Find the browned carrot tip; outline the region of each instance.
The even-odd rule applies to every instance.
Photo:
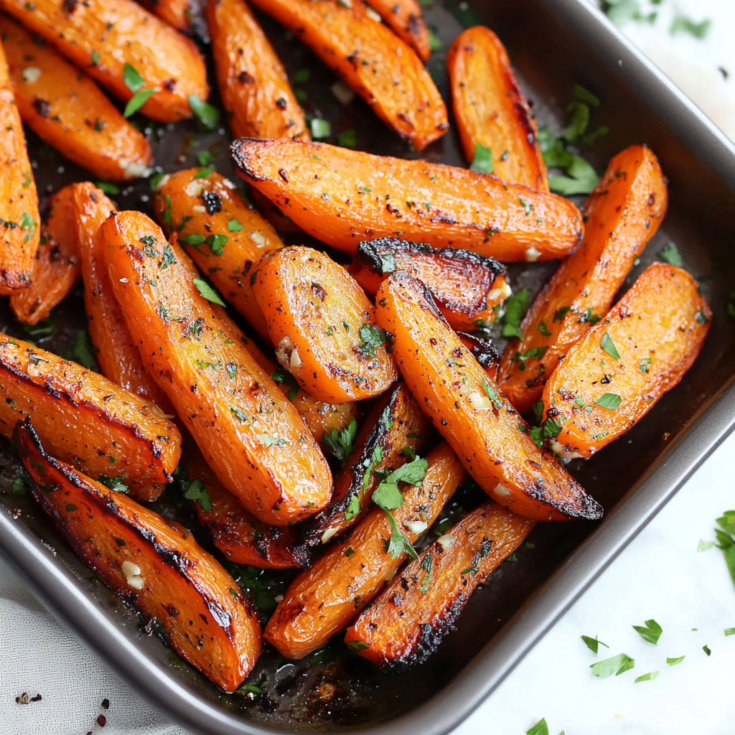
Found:
[[[429,30],[424,20],[420,3],[416,0],[367,0],[368,4],[378,13],[386,24],[403,40],[414,49],[422,60],[426,63],[431,53]]]

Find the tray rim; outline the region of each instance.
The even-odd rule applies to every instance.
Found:
[[[592,534],[563,563],[445,689],[414,710],[378,726],[356,727],[349,731],[378,735],[445,735],[464,721],[502,682],[538,642],[648,524],[735,428],[735,375],[689,421],[684,429]],[[28,584],[33,593],[55,617],[149,703],[179,725],[201,735],[255,735],[288,732],[282,728],[249,721],[215,707],[184,689],[168,669],[147,657],[94,600],[90,599],[71,572],[57,563],[40,540],[6,513],[0,513],[0,553]],[[673,131],[735,193],[735,146],[674,83],[587,0],[544,0],[578,33],[584,32],[603,57],[617,60],[622,75],[634,90],[667,111]]]

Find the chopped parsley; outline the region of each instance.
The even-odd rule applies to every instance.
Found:
[[[620,406],[622,398],[618,395],[613,393],[604,393],[595,403],[595,405],[614,411]]]
[[[473,171],[485,174],[491,174],[494,168],[494,164],[492,150],[482,144],[478,143],[475,148],[473,160],[470,167],[472,171]]]
[[[540,361],[543,357],[548,349],[548,346],[543,346],[541,347],[531,348],[524,353],[516,352],[512,359],[513,362],[519,363],[519,370],[525,371],[526,367],[526,361],[531,358],[534,358]]]
[[[205,512],[211,512],[212,508],[212,503],[207,489],[202,480],[198,479],[191,481],[181,479],[184,492],[184,496],[186,499],[199,501],[202,508]]]
[[[719,527],[715,529],[715,533],[717,540],[717,546],[723,551],[729,572],[734,584],[735,584],[735,511],[731,510],[725,512],[722,517],[717,519],[717,523]]]
[[[711,650],[708,645],[704,645],[703,648],[703,650],[708,657],[711,656]]]
[[[669,242],[663,249],[657,252],[657,256],[659,260],[677,267],[683,267],[683,259],[677,247],[673,242]]]
[[[22,324],[23,331],[34,339],[40,339],[51,335],[54,331],[56,326],[53,318],[50,316],[45,319],[35,324]]]
[[[70,353],[64,355],[64,359],[69,359],[76,362],[88,369],[92,368],[94,361],[94,349],[87,331],[85,330],[77,330],[75,333],[75,340]]]
[[[554,322],[562,322],[568,312],[572,310],[572,307],[568,306],[564,306],[555,311],[553,319]]]
[[[115,195],[119,195],[121,190],[120,187],[115,184],[107,182],[102,181],[98,181],[94,184],[107,195],[113,196]]]
[[[612,357],[617,360],[621,359],[618,351],[609,334],[606,332],[601,341],[600,345],[603,350]]]
[[[708,34],[712,24],[712,19],[705,19],[699,22],[696,22],[678,12],[672,22],[670,29],[670,35],[674,36],[680,33],[687,33],[697,39],[701,40],[705,38]]]
[[[217,292],[206,282],[200,279],[194,279],[194,283],[202,297],[211,302],[224,307],[225,303]]]
[[[548,329],[545,321],[541,321],[538,326],[537,328],[540,333],[544,336],[548,337],[552,334]]]
[[[197,161],[200,166],[204,167],[209,166],[215,162],[215,160],[211,153],[208,150],[204,150],[197,153]]]
[[[635,660],[623,653],[622,653],[614,657],[596,663],[590,666],[593,676],[600,678],[607,678],[613,676],[618,676],[627,671],[634,668]]]
[[[319,118],[313,118],[307,122],[308,124],[312,138],[317,139],[321,139],[328,138],[331,134],[331,124],[326,120]]]
[[[642,359],[639,363],[639,370],[644,373],[649,373],[650,365],[652,358],[648,357]]]
[[[281,368],[270,375],[270,377],[278,384],[289,387],[288,398],[290,401],[294,400],[299,391],[300,387],[295,377],[290,372],[283,368]]]
[[[372,326],[366,323],[360,327],[359,332],[361,343],[358,347],[358,351],[362,357],[371,359],[375,357],[375,350],[385,344],[386,340],[386,334],[377,326]]]
[[[528,304],[528,290],[524,288],[519,290],[508,299],[505,304],[505,313],[503,317],[503,323],[502,336],[508,338],[516,337],[523,341],[523,336],[520,327],[520,323],[527,308]]]
[[[21,496],[25,495],[29,492],[29,487],[24,477],[22,476],[17,476],[13,478],[11,485],[11,490],[14,495]]]
[[[353,450],[355,438],[357,434],[357,422],[353,418],[348,426],[341,429],[333,428],[330,433],[325,433],[323,437],[323,441],[330,449],[336,459],[340,462],[344,462],[351,454]]]
[[[644,626],[632,626],[640,635],[645,640],[655,645],[656,645],[663,631],[660,625],[655,620],[652,619],[645,621]]]
[[[649,673],[642,675],[635,679],[635,683],[655,680],[660,675],[660,671],[654,671]]]
[[[207,130],[214,130],[218,127],[220,119],[219,111],[216,108],[192,94],[188,98],[189,105],[196,118],[199,125]]]
[[[549,735],[549,730],[545,718],[543,718],[533,726],[527,731],[526,735]]]
[[[666,662],[667,660],[667,665],[672,666],[677,665],[683,662],[686,656],[680,656],[682,657],[674,658],[668,658],[667,656]]]
[[[339,146],[354,149],[357,147],[357,132],[353,127],[340,132],[337,137],[337,142]]]
[[[609,646],[603,642],[598,639],[597,637],[593,638],[582,634],[581,638],[585,644],[593,653],[597,655],[599,650],[599,646],[602,645],[609,649]]]
[[[280,438],[274,438],[269,435],[265,434],[258,434],[258,438],[262,445],[267,448],[273,446],[284,446],[288,444],[287,440]]]
[[[235,218],[233,218],[228,221],[228,230],[233,233],[242,231],[245,227]]]
[[[97,477],[97,481],[104,485],[113,491],[126,494],[129,492],[129,486],[123,482],[126,478],[123,476],[116,476],[114,477],[104,475]]]

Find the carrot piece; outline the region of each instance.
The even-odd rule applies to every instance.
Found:
[[[177,30],[188,35],[192,35],[204,25],[200,0],[140,0],[143,5],[152,13]]]
[[[125,119],[92,79],[64,59],[56,49],[32,34],[6,16],[1,16],[0,27],[21,119],[42,138],[66,157],[104,180],[119,181],[146,175],[153,160],[151,149],[145,137]]]
[[[448,322],[455,329],[473,329],[491,324],[504,300],[511,292],[507,280],[505,267],[497,261],[470,251],[453,248],[436,249],[424,244],[407,242],[393,238],[384,238],[360,243],[350,269],[351,274],[369,295],[375,296],[382,281],[392,272],[399,270],[409,273],[423,282],[428,288]]]
[[[232,562],[266,568],[279,569],[308,566],[309,560],[308,548],[298,542],[295,526],[270,526],[262,523],[244,509],[236,497],[223,487],[213,471],[209,468],[199,450],[194,446],[188,445],[182,459],[183,467],[189,482],[186,495],[198,496],[192,500],[200,523],[211,535],[214,545]]]
[[[102,225],[102,238],[110,246],[104,252],[116,299],[125,305],[124,315],[129,331],[138,344],[145,367],[168,396],[218,478],[259,520],[276,525],[285,525],[319,511],[328,501],[331,490],[331,474],[324,458],[297,411],[247,351],[203,294],[219,298],[205,282],[192,278],[185,254],[178,247],[167,243],[160,229],[146,216],[136,212],[124,212],[111,217]]]
[[[253,295],[250,280],[250,268],[267,252],[283,247],[283,243],[270,225],[254,208],[243,201],[232,182],[215,172],[203,176],[206,170],[194,168],[177,172],[163,178],[157,189],[154,201],[157,217],[167,234],[177,233],[179,242],[202,270],[208,274],[217,288],[262,336],[268,337],[267,326]]]
[[[453,629],[459,616],[478,585],[483,584],[506,558],[514,552],[535,526],[535,522],[515,515],[492,501],[487,501],[466,516],[423,553],[420,558],[409,563],[372,604],[346,632],[345,642],[361,656],[378,665],[401,663],[419,664],[424,662],[438,647],[443,637]]]
[[[470,352],[478,363],[482,366],[485,371],[486,375],[496,382],[500,358],[500,354],[494,343],[491,339],[464,332],[458,332],[457,334],[463,344]]]
[[[10,305],[18,320],[27,324],[35,324],[47,318],[54,307],[58,305],[69,293],[80,275],[79,256],[76,227],[72,207],[72,188],[64,187],[51,198],[47,212],[41,226],[41,240],[33,269],[31,286],[13,294],[10,298]]]
[[[378,116],[418,150],[445,134],[448,128],[446,107],[433,81],[413,49],[381,23],[373,21],[367,14],[367,5],[361,0],[343,3],[338,0],[321,0],[318,4],[305,0],[254,0],[254,4],[280,22],[308,46],[359,95],[370,105]]]
[[[444,320],[422,283],[407,274],[398,271],[383,283],[377,297],[377,317],[379,325],[392,335],[393,354],[407,385],[436,428],[453,448],[468,471],[483,489],[500,504],[525,517],[538,520],[563,520],[569,518],[596,519],[603,513],[601,508],[550,453],[540,450],[529,436],[529,429],[496,385]]]
[[[20,116],[2,44],[0,44],[0,161],[2,165],[2,175],[0,179],[0,226],[2,234],[0,238],[0,295],[10,295],[29,286],[40,238],[39,227],[40,220],[36,187],[29,160]]]
[[[266,627],[265,638],[287,658],[298,659],[325,644],[331,636],[345,628],[378,593],[386,580],[392,576],[407,557],[406,551],[394,554],[387,550],[392,531],[391,523],[385,511],[375,507],[345,539],[333,546],[319,558],[311,569],[303,572],[293,581]],[[447,444],[443,443],[428,455],[428,469],[420,487],[403,486],[403,506],[392,512],[398,529],[412,543],[433,522],[465,476],[465,471]]]
[[[367,0],[368,5],[378,13],[391,30],[416,51],[422,61],[427,62],[431,52],[428,28],[425,23],[419,2],[415,0]]]
[[[385,335],[375,326],[374,309],[359,286],[342,267],[321,252],[305,247],[290,247],[265,254],[251,275],[253,292],[266,321],[279,363],[292,374],[304,389],[318,399],[335,403],[354,401],[372,397],[386,390],[397,378],[395,365],[385,346]]]
[[[378,400],[364,422],[348,461],[335,479],[333,495],[328,506],[319,514],[310,519],[303,528],[302,537],[307,545],[311,546],[326,543],[332,538],[343,533],[361,520],[369,509],[371,498],[384,473],[392,471],[404,465],[412,454],[421,453],[434,436],[433,428],[404,383],[398,383]]]
[[[650,411],[663,394],[677,385],[697,358],[709,329],[712,314],[708,305],[699,293],[697,283],[685,270],[655,262],[645,270],[630,289],[601,322],[591,329],[583,340],[573,347],[547,383],[544,392],[545,417],[555,435],[551,447],[565,457],[589,457],[629,430]]]
[[[220,0],[207,3],[206,14],[211,38],[219,88],[228,117],[228,122],[235,137],[282,138],[309,138],[304,113],[293,93],[284,68],[245,0]]]
[[[57,47],[62,54],[126,103],[143,90],[156,89],[141,108],[144,115],[162,122],[173,122],[191,116],[190,95],[206,101],[209,92],[204,61],[195,44],[132,0],[86,0],[82,2],[61,2],[57,0],[36,0],[32,3],[21,0],[0,0],[0,7],[29,29]],[[126,71],[126,66],[132,67],[138,75]]]
[[[34,497],[51,517],[79,557],[121,600],[135,609],[149,622],[158,621],[167,642],[175,651],[223,690],[234,691],[254,666],[262,648],[261,633],[258,617],[233,580],[211,555],[201,548],[188,530],[140,505],[123,493],[114,491],[47,455],[30,419],[26,419],[16,425],[13,440],[31,481]]]
[[[180,456],[180,434],[176,426],[165,418],[156,407],[92,371],[17,339],[0,334],[0,434],[9,439],[16,423],[26,416],[30,416],[45,445],[54,456],[73,465],[93,477],[121,477],[123,482],[130,485],[132,494],[147,500],[161,492],[162,486],[170,481]]]
[[[545,260],[565,256],[577,246],[583,233],[582,215],[570,201],[549,193],[533,191],[521,185],[506,184],[494,177],[444,165],[379,156],[324,144],[289,140],[271,141],[240,139],[232,145],[233,155],[241,176],[264,194],[307,233],[331,246],[354,255],[359,242],[382,237],[396,237],[433,246],[462,248],[503,261]]]
[[[531,109],[514,75],[508,55],[501,41],[489,28],[478,26],[466,30],[455,39],[446,60],[458,129],[467,160],[474,161],[478,145],[482,145],[491,152],[494,173],[505,181],[526,185],[533,189],[549,191],[547,171],[537,139],[537,128]]]
[[[516,338],[508,342],[500,367],[500,384],[513,405],[524,414],[541,396],[545,384],[562,358],[610,308],[613,299],[638,256],[657,231],[667,210],[667,185],[655,155],[645,146],[631,146],[612,159],[605,175],[585,204],[585,234],[580,250],[565,259],[535,300],[521,323],[523,342]]]

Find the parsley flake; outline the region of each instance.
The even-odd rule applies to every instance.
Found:
[[[186,499],[199,501],[202,508],[205,512],[211,512],[212,508],[212,503],[209,494],[205,485],[200,478],[192,481],[182,483],[184,486],[184,496]]]
[[[194,279],[194,283],[202,297],[211,302],[224,307],[225,303],[217,292],[206,282],[200,279]]]
[[[654,620],[653,619],[645,621],[645,626],[632,626],[640,635],[645,640],[655,645],[656,645],[663,631],[660,625]]]
[[[336,459],[340,462],[344,462],[352,453],[355,439],[357,432],[357,422],[353,418],[348,426],[341,429],[333,428],[330,433],[323,435],[323,442],[329,447]]]
[[[518,291],[506,300],[505,307],[505,313],[503,319],[503,323],[502,336],[508,338],[516,337],[523,341],[524,340],[520,327],[521,320],[527,308],[528,302],[528,290],[524,288]]]
[[[607,678],[614,675],[618,676],[627,671],[634,668],[635,660],[623,653],[622,653],[614,657],[596,663],[591,665],[592,673],[595,677],[602,678]]]
[[[494,165],[492,150],[482,144],[478,143],[475,147],[474,156],[470,169],[478,173],[489,174],[493,173]]]
[[[220,119],[219,111],[216,108],[192,94],[187,98],[192,111],[197,119],[198,123],[206,130],[214,130],[218,127]]]
[[[617,360],[620,360],[620,355],[609,334],[606,332],[601,341],[600,345],[603,350],[612,357]]]
[[[657,253],[658,259],[671,265],[678,267],[683,267],[683,259],[676,245],[672,242],[669,242],[662,250]]]
[[[614,411],[620,406],[622,400],[619,395],[612,393],[604,393],[595,403],[595,405]]]
[[[603,642],[598,639],[597,637],[593,638],[582,634],[581,638],[585,644],[593,653],[597,655],[599,650],[599,645],[606,646],[604,647],[609,648],[609,646]]]
[[[383,345],[386,341],[386,334],[377,326],[372,326],[366,323],[360,327],[359,332],[361,343],[358,347],[359,354],[364,358],[373,359],[375,356],[375,350]]]

